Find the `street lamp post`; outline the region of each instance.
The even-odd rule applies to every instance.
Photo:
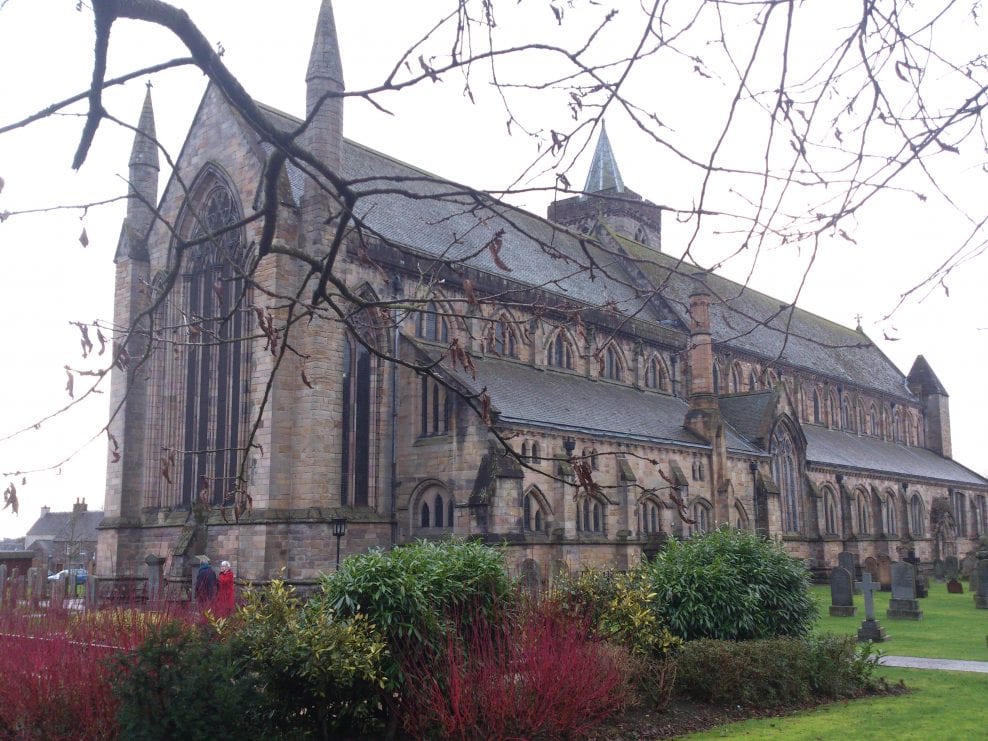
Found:
[[[340,561],[340,550],[341,538],[345,535],[348,522],[346,518],[334,518],[331,520],[332,534],[337,538],[337,548],[336,567],[339,571]]]

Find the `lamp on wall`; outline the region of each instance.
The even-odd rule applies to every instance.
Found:
[[[341,538],[346,534],[347,524],[348,522],[346,518],[334,518],[331,520],[332,534],[337,540],[336,567],[338,571],[340,564],[340,552]]]

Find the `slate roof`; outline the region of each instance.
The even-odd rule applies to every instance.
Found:
[[[807,440],[807,462],[844,468],[848,467],[888,473],[898,476],[913,477],[984,487],[988,487],[988,481],[956,462],[924,448],[915,447],[813,425],[804,425],[802,429]]]
[[[472,190],[410,166],[344,138],[342,150],[343,175],[357,191],[367,194],[357,202],[357,215],[377,236],[427,258],[449,260],[528,286],[534,286],[590,306],[612,306],[623,313],[654,321],[658,319],[634,286],[621,258],[610,255],[591,243],[583,243],[536,216],[485,196],[478,200],[464,195]],[[302,122],[266,106],[260,106],[277,127],[292,131]],[[304,179],[298,169],[289,164],[288,177],[296,203],[301,198]],[[502,231],[499,258],[510,270],[500,269],[487,245]],[[599,268],[592,272],[583,268],[591,258]]]
[[[599,136],[584,188],[585,193],[592,193],[610,191],[620,193],[624,191],[624,186],[610,142],[602,122],[600,136]]]
[[[27,536],[31,536],[32,540],[75,541],[97,541],[97,527],[104,518],[104,512],[97,510],[87,511],[76,514],[74,522],[72,512],[51,512],[41,516],[27,532]]]
[[[781,352],[781,362],[848,382],[862,388],[873,389],[905,399],[914,400],[902,373],[866,335],[801,309],[788,307],[777,299],[712,273],[706,273],[703,281],[713,297],[710,308],[712,341],[773,361]],[[637,263],[639,268],[660,292],[663,298],[684,322],[688,321],[689,296],[699,287],[692,274],[701,272],[700,268],[679,261],[674,257],[657,252],[626,238],[615,235],[619,243]]]
[[[522,363],[488,357],[475,360],[476,380],[463,370],[452,373],[465,387],[477,392],[486,387],[494,408],[500,414],[499,421],[503,423],[614,437],[651,443],[709,448],[707,444],[684,428],[683,423],[688,407],[684,401],[673,396],[644,391],[622,384],[590,380],[583,376],[559,371],[541,370]],[[727,446],[732,452],[755,453],[761,452],[728,429]]]
[[[776,391],[770,390],[719,397],[719,404],[723,419],[729,424],[746,440],[750,442],[756,439],[768,405],[772,402]]]

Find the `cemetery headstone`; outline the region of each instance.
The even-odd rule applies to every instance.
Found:
[[[961,570],[963,578],[970,578],[976,567],[977,563],[977,557],[972,553],[968,553],[961,562]]]
[[[871,641],[876,642],[883,642],[889,638],[885,631],[875,618],[874,611],[874,592],[881,589],[881,584],[871,581],[871,575],[865,572],[861,581],[854,585],[864,594],[865,610],[865,619],[858,631],[857,638],[859,642]]]
[[[892,593],[887,612],[887,617],[891,619],[906,619],[917,620],[922,619],[922,612],[919,607],[916,595],[916,568],[910,563],[900,562],[892,565]]]
[[[944,560],[944,565],[945,577],[948,579],[955,579],[959,576],[960,570],[959,562],[956,556],[947,556]]]
[[[971,573],[969,579],[969,588],[972,594],[976,594],[978,591],[978,575],[977,568],[975,565],[975,569]]]
[[[43,594],[44,585],[42,579],[41,570],[36,567],[28,567],[27,572],[28,598],[32,606],[36,606]]]
[[[934,568],[934,578],[939,581],[944,581],[946,572],[945,562],[940,558],[934,560],[933,566]]]
[[[832,568],[830,576],[831,600],[829,611],[830,616],[845,617],[852,617],[857,613],[853,600],[853,591],[852,578],[846,569],[839,566]]]
[[[523,587],[533,595],[537,594],[540,589],[541,583],[538,564],[534,559],[525,559],[521,566],[521,582]]]
[[[925,575],[917,573],[916,578],[916,598],[927,598],[929,594],[929,578]]]
[[[988,559],[979,559],[975,573],[977,590],[974,596],[975,605],[979,609],[988,609]]]
[[[860,574],[857,563],[857,556],[853,553],[846,551],[842,551],[837,555],[838,566],[845,569],[851,576],[852,580],[856,579]],[[854,593],[860,594],[855,581],[854,588]]]
[[[963,594],[964,592],[963,587],[960,581],[956,578],[952,578],[947,581],[947,589],[948,593],[955,594]]]
[[[878,566],[878,580],[881,584],[883,591],[890,591],[891,587],[891,560],[888,555],[882,554],[877,558]]]
[[[7,565],[0,565],[0,607],[3,607],[7,591]]]

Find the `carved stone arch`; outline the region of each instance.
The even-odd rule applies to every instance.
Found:
[[[874,513],[872,496],[865,485],[858,485],[851,491],[851,499],[853,503],[853,520],[855,533],[859,535],[871,535],[876,532],[875,527],[876,523]]]
[[[881,492],[882,526],[882,532],[889,536],[897,536],[901,531],[899,498],[891,488],[887,488]]]
[[[469,335],[466,319],[461,312],[454,310],[442,292],[434,288],[431,294],[417,302],[416,310],[411,312],[415,336],[429,341],[445,343],[453,339],[456,334]]]
[[[532,485],[521,494],[521,514],[520,523],[522,531],[545,533],[550,531],[550,519],[552,515],[552,511],[547,499],[537,486]]]
[[[743,392],[744,388],[743,373],[740,361],[735,360],[730,367],[730,393],[739,393]]]
[[[750,531],[751,529],[751,522],[744,504],[739,500],[735,500],[734,507],[734,524],[737,530]]]
[[[484,351],[503,357],[519,357],[519,348],[524,341],[524,333],[520,330],[521,324],[509,307],[497,306],[483,319],[485,325],[482,334],[484,338]]]
[[[384,321],[376,306],[364,312],[359,312],[353,315],[352,323],[355,330],[379,351],[388,352],[392,346],[394,327],[390,321]],[[352,292],[361,299],[370,302],[379,302],[381,299],[378,293],[370,283],[365,281]]]
[[[617,381],[626,380],[629,370],[629,366],[620,345],[615,339],[611,338],[598,350],[602,372],[600,377]]]
[[[546,365],[569,370],[574,370],[578,361],[579,353],[578,346],[571,332],[564,327],[558,326],[552,331],[547,333],[543,344],[542,351],[546,360]]]
[[[657,352],[651,352],[646,360],[644,386],[648,388],[664,391],[670,391],[670,375],[668,367],[661,353]]]
[[[821,491],[823,502],[823,520],[821,530],[822,534],[843,537],[842,518],[842,514],[839,496],[833,486],[828,482],[821,485]]]
[[[240,197],[232,179],[220,165],[214,162],[207,162],[195,176],[180,209],[176,223],[177,238],[173,240],[173,249],[182,251],[182,272],[195,270],[208,263],[224,262],[242,273],[248,269],[246,242],[243,226],[226,230],[241,220],[244,213]],[[201,242],[186,247],[186,242]]]
[[[773,478],[779,488],[783,520],[783,531],[789,533],[798,533],[804,531],[806,507],[804,500],[803,481],[806,442],[797,423],[787,415],[781,415],[774,424],[769,439],[769,452],[772,457],[771,465]]]
[[[694,496],[688,501],[687,508],[687,513],[689,517],[693,522],[689,524],[689,533],[691,536],[709,532],[713,527],[714,508],[712,503],[708,498],[701,496]]]
[[[456,524],[450,521],[450,513],[454,514],[455,520],[455,497],[443,481],[436,479],[426,479],[417,485],[409,498],[409,525],[411,533],[434,534],[440,534],[444,532],[451,532]],[[441,500],[441,507],[437,512],[437,504]]]

